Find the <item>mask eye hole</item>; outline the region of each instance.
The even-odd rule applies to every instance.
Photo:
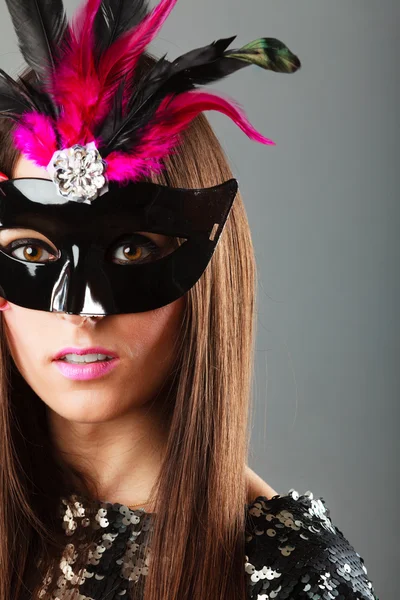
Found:
[[[111,260],[119,264],[141,264],[144,262],[151,262],[160,258],[162,254],[162,248],[145,236],[134,234],[124,240],[113,246],[113,250],[111,253]]]
[[[0,229],[0,247],[3,252],[25,262],[38,263],[52,262],[56,260],[60,257],[60,251],[53,245],[51,241],[39,232],[32,230],[13,228],[9,229]]]
[[[120,236],[106,253],[106,258],[117,264],[130,265],[137,265],[155,261],[175,251],[186,239],[149,232],[137,232]],[[48,238],[41,233],[33,230],[18,228],[0,228],[0,250],[10,256],[31,264],[54,262],[60,258],[61,252]]]
[[[115,263],[128,265],[141,264],[157,261],[161,258],[170,254],[180,246],[179,240],[186,241],[186,238],[178,238],[152,233],[135,232],[135,233],[125,235],[119,238],[117,242],[113,244],[107,256]]]

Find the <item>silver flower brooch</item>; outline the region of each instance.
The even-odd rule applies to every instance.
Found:
[[[105,174],[106,164],[98,151],[94,142],[90,142],[84,146],[79,144],[55,152],[47,167],[49,173],[57,187],[58,194],[73,201],[90,204],[94,199],[108,191],[108,184]]]

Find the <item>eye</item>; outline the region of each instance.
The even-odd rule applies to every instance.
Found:
[[[154,261],[161,257],[163,253],[163,249],[147,237],[138,234],[134,234],[124,241],[116,246],[116,250],[112,256],[112,261],[121,264],[135,264]]]
[[[3,248],[3,251],[18,259],[33,263],[50,262],[58,259],[58,256],[54,256],[54,250],[44,241],[32,238],[28,238],[24,239],[19,239],[12,242]]]

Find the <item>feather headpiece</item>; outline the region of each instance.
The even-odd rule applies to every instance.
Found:
[[[209,84],[251,64],[280,73],[293,73],[299,69],[300,61],[282,42],[273,38],[259,38],[238,49],[227,49],[236,36],[217,40],[206,46],[189,51],[170,62],[164,54],[136,85],[135,72],[141,54],[157,34],[178,0],[162,0],[151,12],[146,0],[86,0],[68,24],[62,0],[6,0],[18,38],[20,50],[35,74],[34,82],[29,83],[21,77],[17,82],[0,69],[0,115],[15,120],[14,139],[17,148],[37,165],[48,168],[63,195],[71,198],[78,192],[83,197],[92,199],[105,191],[108,181],[127,183],[160,171],[164,168],[163,159],[179,145],[180,134],[201,111],[216,110],[228,116],[252,139],[264,144],[275,144],[271,140],[261,135],[250,123],[240,105],[230,98],[196,89],[201,85]]]

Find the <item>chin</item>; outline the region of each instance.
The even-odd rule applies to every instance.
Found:
[[[56,402],[52,399],[51,403],[46,403],[52,412],[69,421],[78,423],[95,424],[110,421],[123,415],[125,411],[117,394],[103,394],[99,391],[93,392],[81,390],[75,393],[70,391],[58,397]]]

